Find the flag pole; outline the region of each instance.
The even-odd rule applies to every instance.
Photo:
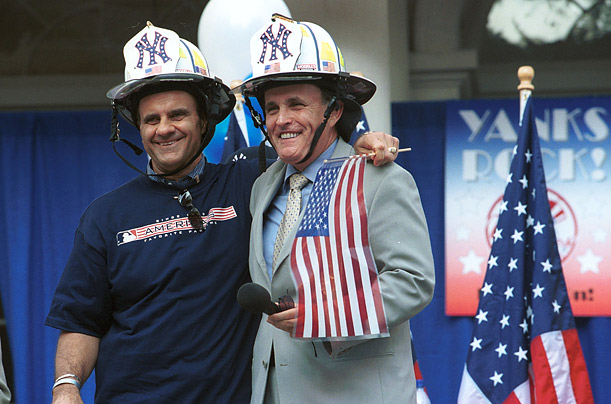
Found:
[[[520,83],[517,87],[519,91],[520,103],[520,126],[522,123],[522,119],[527,100],[531,95],[534,88],[532,81],[534,77],[534,71],[533,67],[524,65],[520,67],[517,73]]]
[[[346,160],[350,159],[354,159],[368,157],[372,157],[376,155],[375,151],[370,153],[367,153],[363,154],[346,156],[342,157],[328,159],[324,160],[325,163],[330,162],[334,162]],[[396,147],[389,147],[388,150],[391,153],[398,153],[403,152],[410,151],[413,149],[409,148],[405,148],[399,149],[397,151]]]

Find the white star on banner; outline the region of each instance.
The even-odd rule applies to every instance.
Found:
[[[598,274],[599,272],[598,264],[602,261],[602,257],[598,256],[593,253],[591,249],[588,249],[585,254],[586,255],[577,256],[577,260],[581,263],[580,273],[592,272]]]
[[[460,226],[456,231],[456,239],[460,241],[465,241],[469,240],[470,235],[470,231],[467,227],[463,226]]]
[[[607,237],[607,231],[606,231],[603,229],[598,229],[593,232],[594,240],[595,242],[599,243],[603,243],[606,241]]]
[[[481,275],[481,269],[480,264],[486,259],[479,256],[471,249],[466,256],[459,257],[459,261],[463,264],[463,269],[461,273],[466,274],[470,272],[474,272]]]

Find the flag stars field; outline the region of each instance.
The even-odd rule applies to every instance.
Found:
[[[530,227],[532,227],[534,224],[534,218],[529,214],[526,222],[527,228]]]
[[[499,215],[508,210],[507,207],[508,202],[505,200],[504,199],[501,203],[499,210]],[[501,229],[500,229],[501,231],[503,230]]]
[[[503,384],[502,380],[503,374],[503,373],[500,374],[496,371],[494,371],[494,375],[489,379],[493,381],[495,387],[498,384]]]
[[[508,315],[503,314],[503,318],[498,322],[501,324],[501,329],[505,329],[504,328],[509,326],[509,322],[510,316]]]
[[[474,351],[478,349],[482,349],[481,345],[482,339],[477,339],[479,338],[474,337],[472,342],[470,344],[471,348],[472,346],[472,351]]]
[[[543,267],[543,272],[546,272],[551,273],[552,265],[549,261],[549,258],[545,260],[547,261],[541,262],[541,264]]]
[[[545,224],[540,224],[542,223],[538,221],[536,226],[535,224],[534,228],[533,226],[535,236],[536,235],[539,234],[543,234],[543,228],[545,228]]]
[[[518,362],[521,362],[523,360],[528,361],[528,359],[527,355],[528,351],[523,349],[520,345],[518,348],[518,351],[514,352],[514,355],[517,356],[518,360]]]
[[[478,321],[478,324],[480,324],[485,321],[486,322],[488,321],[487,317],[488,311],[485,312],[480,309],[479,313],[475,316]]]
[[[527,206],[526,204],[522,204],[519,200],[516,207],[514,207],[514,210],[516,210],[518,214],[518,216],[521,216],[522,214],[526,215],[526,210]]]
[[[510,237],[514,240],[513,241],[515,245],[518,241],[523,241],[523,240],[522,236],[524,232],[523,231],[519,231],[516,229],[514,229],[514,232],[512,236]]]
[[[481,292],[482,292],[484,297],[488,295],[493,293],[492,290],[492,284],[485,283],[483,287],[481,288]]]
[[[500,358],[504,355],[507,355],[506,348],[507,348],[507,344],[505,344],[499,343],[499,345],[495,350],[498,354],[498,358]]]
[[[545,289],[546,288],[542,287],[538,284],[537,285],[533,290],[533,298],[541,297],[542,299],[543,295],[544,294],[542,294]]]
[[[515,296],[513,294],[514,287],[507,286],[507,288],[505,292],[504,291],[505,298],[506,296],[506,301]]]
[[[552,303],[553,309],[554,312],[558,314],[560,313],[561,305],[558,304],[556,300],[555,299]]]
[[[508,262],[508,267],[510,271],[511,272],[518,267],[517,265],[518,261],[519,260],[515,258],[511,258],[509,264]]]

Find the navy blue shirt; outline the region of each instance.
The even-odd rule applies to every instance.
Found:
[[[46,324],[62,330],[87,334],[101,338],[96,371],[96,403],[248,403],[250,399],[250,374],[252,347],[259,319],[242,310],[236,302],[237,289],[248,280],[248,243],[251,221],[248,207],[252,184],[258,174],[256,161],[239,161],[228,165],[206,164],[198,182],[188,188],[193,198],[193,204],[203,214],[207,229],[202,232],[192,229],[187,218],[188,211],[174,198],[178,193],[177,189],[141,176],[94,201],[83,214],[76,232],[74,246],[54,296]]]

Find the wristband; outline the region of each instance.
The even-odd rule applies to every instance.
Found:
[[[81,386],[81,385],[79,381],[71,376],[67,376],[59,378],[54,382],[52,389],[52,390],[56,388],[58,386],[64,384],[71,384],[77,387],[77,388],[80,392]]]
[[[80,383],[82,383],[82,380],[76,374],[68,373],[66,374],[64,374],[56,378],[55,381],[56,382],[62,379],[67,378],[71,378],[75,379]]]

